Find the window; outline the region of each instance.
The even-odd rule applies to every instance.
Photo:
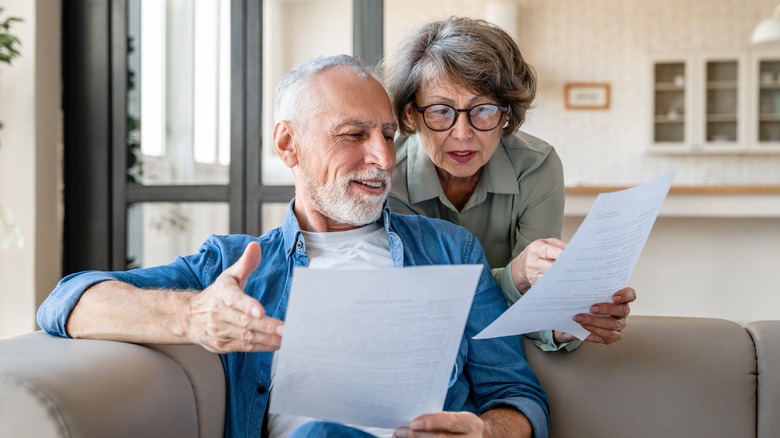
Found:
[[[279,225],[294,192],[289,169],[283,167],[267,143],[272,129],[273,87],[287,70],[304,59],[321,54],[353,53],[374,64],[382,55],[382,0],[265,0],[261,2],[238,0],[202,0],[191,2],[168,0],[118,0],[110,2],[63,2],[63,89],[65,164],[64,274],[87,269],[121,269],[167,263],[176,255],[192,253],[210,233],[260,233]]]

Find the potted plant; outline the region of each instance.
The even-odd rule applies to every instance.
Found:
[[[19,48],[21,46],[21,42],[19,38],[11,33],[11,28],[14,22],[21,22],[22,20],[17,17],[11,17],[3,18],[3,8],[0,8],[0,63],[10,64],[17,57],[21,55]],[[23,245],[23,237],[18,226],[14,221],[11,213],[0,204],[0,247],[6,248],[15,242],[20,249]],[[0,130],[4,127],[0,120]]]

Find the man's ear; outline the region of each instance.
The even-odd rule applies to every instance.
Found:
[[[299,157],[298,156],[299,151],[296,139],[296,133],[288,121],[280,121],[275,124],[273,134],[273,140],[274,148],[277,154],[288,167],[293,168],[298,164]]]

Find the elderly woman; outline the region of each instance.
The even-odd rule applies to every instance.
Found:
[[[394,172],[390,202],[395,211],[441,218],[464,226],[478,237],[484,248],[496,279],[510,304],[518,300],[544,273],[566,246],[560,239],[563,218],[564,192],[562,164],[553,147],[542,140],[518,131],[535,96],[536,78],[532,68],[525,62],[516,43],[504,30],[483,20],[455,17],[422,25],[402,42],[398,51],[383,63],[384,78],[402,136],[397,139],[397,166]],[[590,332],[587,341],[609,344],[621,339],[631,302],[636,298],[633,289],[627,288],[614,294],[613,302],[594,305],[590,314],[577,315],[574,319]],[[558,349],[574,339],[570,334],[549,331],[529,335],[544,350]]]

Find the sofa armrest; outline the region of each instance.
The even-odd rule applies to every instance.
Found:
[[[746,328],[755,343],[757,359],[758,385],[757,389],[758,405],[757,433],[758,438],[780,437],[780,420],[777,415],[780,410],[780,363],[780,321],[759,321],[747,324]]]
[[[529,362],[547,391],[551,407],[550,437],[595,436],[603,438],[672,436],[676,437],[755,436],[756,418],[755,353],[753,343],[743,327],[735,322],[717,319],[640,316],[630,316],[624,339],[610,346],[585,343],[573,352],[542,352],[525,340],[525,351]]]
[[[225,388],[223,371],[218,357],[197,346],[157,346],[153,348],[127,343],[104,341],[64,339],[50,336],[41,331],[0,341],[0,423],[8,436],[67,437],[120,437],[124,436],[165,437],[221,436],[223,432]]]

